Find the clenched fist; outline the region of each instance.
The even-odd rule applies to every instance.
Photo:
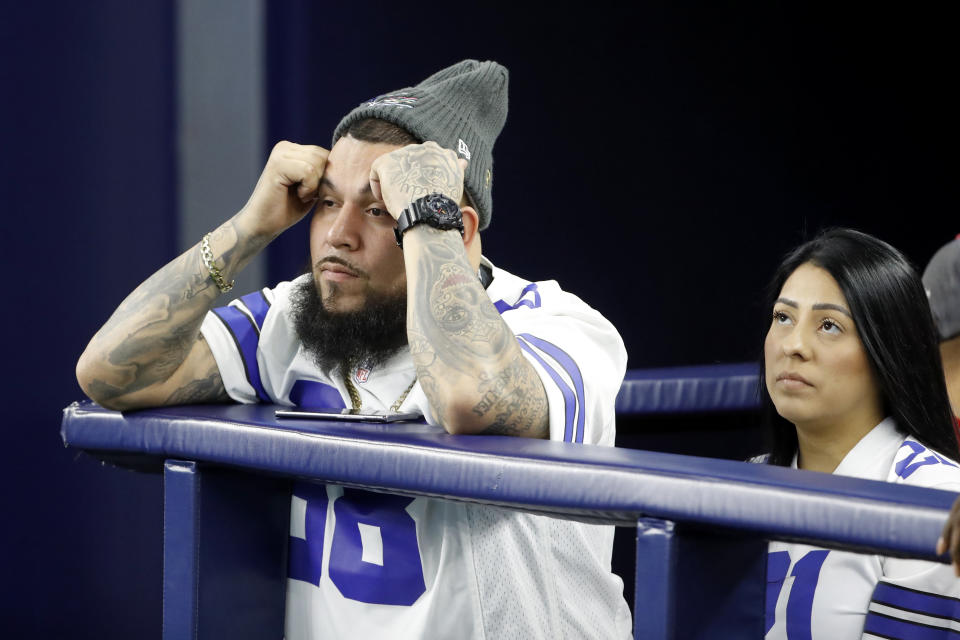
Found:
[[[406,146],[377,158],[371,166],[370,181],[375,197],[383,201],[391,215],[396,219],[411,202],[429,193],[440,193],[458,202],[462,199],[464,172],[467,165],[466,161],[458,158],[454,151],[440,147],[437,143],[429,141],[422,144]]]
[[[278,235],[304,217],[315,203],[329,152],[322,147],[311,145],[302,145],[283,140],[275,145],[251,196],[239,215],[255,233],[272,236]]]

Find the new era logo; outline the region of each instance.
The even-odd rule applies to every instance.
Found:
[[[471,158],[471,154],[469,149],[465,142],[461,139],[458,139],[458,145],[457,150],[459,154],[468,160],[472,159]]]

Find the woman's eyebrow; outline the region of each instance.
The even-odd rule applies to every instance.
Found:
[[[834,304],[828,303],[817,303],[812,306],[812,310],[834,310],[842,313],[852,319],[852,315],[847,309],[842,306]]]
[[[842,313],[852,319],[851,313],[843,306],[830,303],[817,303],[811,306],[813,310],[834,310]],[[781,303],[795,308],[799,308],[799,304],[797,302],[787,298],[781,297],[774,302],[777,303]]]

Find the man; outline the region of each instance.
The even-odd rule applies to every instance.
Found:
[[[954,415],[960,414],[960,235],[953,240],[941,247],[930,260],[925,269],[922,278],[940,338],[940,351],[947,389]],[[956,575],[960,577],[960,498],[955,503],[937,545],[937,554],[943,554],[949,550]]]
[[[491,220],[492,146],[506,119],[507,70],[495,63],[466,60],[415,85],[363,103],[340,121],[331,150],[282,142],[275,147],[249,201],[239,213],[133,291],[93,339],[78,364],[78,379],[91,398],[114,409],[222,400],[417,412],[452,433],[491,433],[607,445],[614,442],[613,403],[625,369],[626,353],[617,331],[595,311],[551,282],[531,283],[495,267],[481,256],[480,233]],[[628,637],[631,626],[620,580],[610,572],[613,529],[475,505],[383,495],[332,486],[300,484],[292,500],[286,638],[434,638],[461,637],[588,638]],[[311,210],[311,272],[214,309],[218,295],[230,289],[230,279],[269,242]]]
[[[938,249],[925,269],[922,277],[940,338],[940,349],[949,397],[955,415],[960,415],[960,236]]]

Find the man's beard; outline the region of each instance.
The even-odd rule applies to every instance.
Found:
[[[383,364],[408,344],[406,329],[406,291],[387,293],[369,291],[363,307],[353,311],[332,312],[325,307],[312,276],[295,285],[291,298],[292,317],[296,331],[307,352],[323,373],[328,375],[335,370],[343,376],[348,365],[360,365],[371,369]],[[334,301],[339,293],[334,285],[327,300]]]

